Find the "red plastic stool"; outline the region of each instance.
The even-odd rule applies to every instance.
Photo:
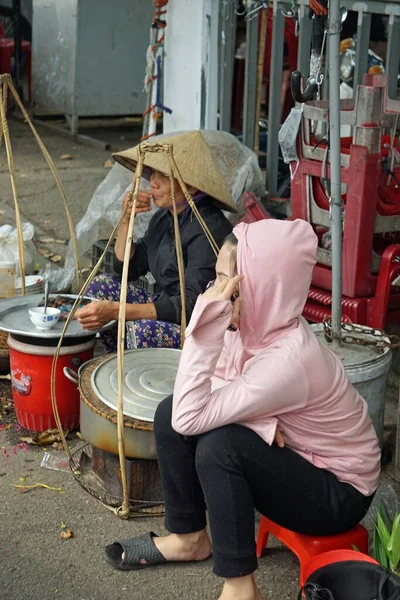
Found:
[[[359,525],[344,533],[332,536],[315,537],[296,533],[278,525],[263,516],[261,519],[257,541],[257,555],[260,559],[264,548],[267,546],[268,538],[270,533],[287,546],[297,557],[300,563],[300,587],[304,584],[305,578],[306,568],[312,557],[332,550],[351,549],[353,545],[362,553],[367,554],[368,550],[368,532],[363,526]]]

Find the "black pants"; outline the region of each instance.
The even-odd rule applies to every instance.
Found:
[[[339,482],[332,473],[314,466],[290,449],[266,444],[254,431],[239,425],[225,426],[196,437],[181,436],[171,427],[172,396],[160,404],[155,415],[154,428],[166,506],[166,529],[173,533],[181,534],[199,531],[206,527],[206,505],[208,511],[212,537],[215,574],[227,578],[248,575],[257,569],[257,561],[255,549],[254,508],[273,521],[296,532],[311,535],[331,535],[340,533],[353,527],[364,517],[373,498],[364,496],[349,484]]]

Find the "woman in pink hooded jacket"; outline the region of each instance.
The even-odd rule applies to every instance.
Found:
[[[220,600],[258,600],[262,598],[252,576],[257,566],[255,547],[254,509],[286,528],[308,535],[333,535],[350,529],[365,516],[377,487],[380,469],[380,450],[366,404],[349,382],[341,362],[329,349],[320,345],[302,314],[316,259],[317,239],[310,225],[303,221],[264,220],[253,224],[239,224],[219,253],[216,283],[198,299],[189,325],[173,396],[160,404],[156,413],[154,427],[166,506],[166,528],[172,534],[163,538],[151,533],[106,546],[106,557],[116,568],[133,569],[167,561],[205,560],[211,554],[211,545],[206,529],[206,507],[211,530],[214,573],[226,579]],[[231,298],[236,290],[240,295],[234,303]],[[236,332],[230,331],[232,323],[239,328]]]

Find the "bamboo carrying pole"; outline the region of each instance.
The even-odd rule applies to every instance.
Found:
[[[185,335],[187,323],[185,297],[185,283],[184,262],[180,236],[179,225],[175,193],[175,180],[173,172],[173,166],[171,163],[170,171],[171,193],[171,197],[173,205],[173,213],[174,227],[175,243],[178,266],[181,301],[181,346],[183,347],[185,340]]]
[[[144,143],[139,146],[139,160],[135,171],[130,198],[131,211],[124,253],[124,263],[121,284],[120,306],[118,324],[117,359],[118,382],[117,426],[119,459],[120,463],[123,499],[121,507],[115,509],[102,504],[122,518],[128,518],[130,514],[129,497],[127,479],[124,430],[123,394],[126,309],[126,301],[130,252],[132,247],[137,197],[146,153],[157,152],[165,152],[169,157],[171,189],[171,197],[173,208],[175,242],[180,284],[180,290],[182,301],[181,328],[181,340],[183,346],[186,326],[185,287],[184,264],[175,194],[175,185],[177,180],[193,212],[198,219],[205,234],[215,253],[218,254],[218,247],[212,235],[200,214],[174,160],[172,144]],[[68,456],[71,457],[71,452],[65,438],[59,416],[56,395],[56,381],[57,367],[60,351],[67,328],[72,320],[84,294],[97,273],[112,242],[118,232],[127,210],[126,206],[106,245],[102,254],[79,293],[67,318],[53,359],[51,375],[51,398],[54,416],[63,446]]]
[[[331,177],[331,195],[330,200],[331,214],[332,264],[332,328],[337,344],[341,338],[342,303],[342,211],[341,188],[341,162],[340,125],[340,32],[341,28],[340,15],[340,0],[329,0],[329,25],[328,29],[329,49],[329,130]]]
[[[0,75],[0,107],[1,129],[4,139],[7,158],[14,204],[16,221],[19,258],[19,262],[21,282],[21,290],[23,297],[25,294],[25,258],[23,238],[21,216],[17,195],[17,191],[13,155],[11,142],[6,115],[6,109],[8,97],[8,89],[12,87],[11,77],[8,75]]]
[[[124,382],[123,373],[124,363],[125,341],[126,303],[129,263],[133,239],[133,228],[135,220],[137,200],[140,182],[143,170],[144,155],[141,147],[139,147],[139,159],[135,173],[134,189],[130,196],[131,204],[131,211],[125,248],[122,274],[118,325],[117,358],[118,386],[117,423],[118,435],[118,447],[120,462],[121,478],[123,498],[122,505],[119,510],[119,516],[126,519],[129,515],[129,497],[127,479],[125,453],[124,421],[123,406],[123,388]]]

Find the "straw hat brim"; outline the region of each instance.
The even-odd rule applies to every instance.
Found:
[[[183,180],[187,186],[193,187],[218,201],[223,209],[232,212],[236,212],[236,208],[233,202],[226,182],[213,156],[213,152],[204,138],[201,131],[197,130],[163,137],[159,140],[159,144],[171,144],[175,161]],[[164,152],[147,152],[144,159],[143,177],[150,179],[150,168],[166,174],[170,173],[170,164],[168,154]],[[139,157],[139,144],[131,149],[113,154],[114,160],[130,170],[135,171]]]

